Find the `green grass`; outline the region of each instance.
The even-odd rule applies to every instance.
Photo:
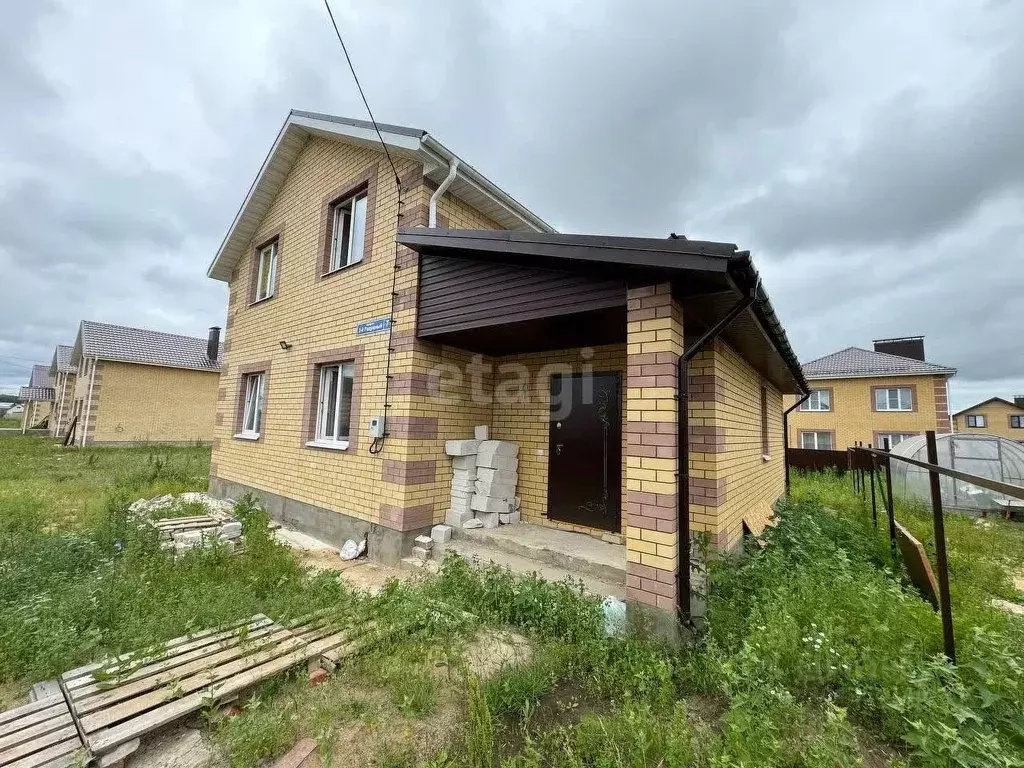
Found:
[[[22,424],[22,420],[20,416],[5,416],[0,418],[0,429],[21,429]]]

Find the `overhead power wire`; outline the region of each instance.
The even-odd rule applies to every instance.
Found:
[[[396,186],[397,208],[390,306],[388,320],[388,332],[384,400],[384,428],[381,436],[373,439],[368,449],[370,453],[376,455],[383,451],[389,432],[390,417],[389,412],[391,405],[389,401],[392,376],[391,371],[392,356],[394,351],[393,340],[395,321],[395,308],[397,297],[397,276],[400,269],[397,231],[402,218],[401,179],[357,75],[350,55],[328,1],[323,0],[336,36],[340,44],[359,94],[393,173]]]

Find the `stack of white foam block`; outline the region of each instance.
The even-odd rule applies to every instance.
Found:
[[[484,440],[479,443],[476,457],[474,493],[470,501],[470,508],[476,513],[475,517],[483,523],[483,527],[493,528],[499,525],[519,522],[519,513],[515,493],[518,480],[518,445],[512,442],[492,440]]]
[[[462,528],[466,521],[473,519],[474,515],[470,505],[474,494],[477,475],[476,470],[476,455],[481,441],[474,439],[470,440],[452,440],[446,441],[445,449],[447,454],[452,457],[453,472],[451,492],[451,504],[445,520],[446,524],[455,528]]]

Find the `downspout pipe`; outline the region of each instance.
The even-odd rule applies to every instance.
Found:
[[[691,552],[690,535],[689,430],[689,408],[688,386],[690,361],[710,342],[717,338],[738,316],[756,301],[760,283],[759,278],[750,293],[741,297],[729,311],[694,343],[686,348],[677,365],[677,399],[678,405],[677,424],[677,527],[679,538],[680,561],[677,576],[677,612],[679,620],[688,627],[692,623],[690,601],[691,585],[690,560]]]
[[[790,490],[790,466],[787,455],[789,448],[789,437],[788,418],[790,413],[798,408],[809,399],[811,393],[808,389],[794,404],[784,411],[783,416],[783,429],[784,451],[783,451],[785,470],[785,486],[787,497]]]
[[[449,165],[448,174],[435,191],[430,198],[428,209],[428,228],[436,228],[437,224],[437,206],[438,202],[448,189],[456,177],[459,163],[458,157],[453,157]]]

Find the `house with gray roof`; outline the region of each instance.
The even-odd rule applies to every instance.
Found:
[[[49,369],[49,373],[54,385],[54,397],[52,411],[49,426],[51,436],[57,437],[63,435],[70,423],[74,392],[76,375],[75,367],[70,363],[74,346],[57,344]]]
[[[956,372],[956,368],[926,361],[923,336],[875,340],[872,349],[850,347],[802,364],[803,373],[811,388],[810,394],[789,417],[789,448],[842,450],[857,443],[882,449],[889,449],[904,439],[931,429],[944,434],[952,431],[948,407],[948,381]]]
[[[176,444],[212,442],[223,348],[219,327],[211,328],[207,339],[91,321],[82,321],[74,344],[67,359],[67,369],[74,377],[67,428],[74,431],[74,442],[79,445],[94,444],[125,445],[151,443]],[[52,364],[59,369],[63,351],[59,346]]]
[[[19,396],[24,405],[22,428],[23,433],[30,429],[46,427],[51,413],[54,396],[53,382],[49,373],[49,368],[45,365],[34,365],[31,371],[29,385],[20,389]]]

